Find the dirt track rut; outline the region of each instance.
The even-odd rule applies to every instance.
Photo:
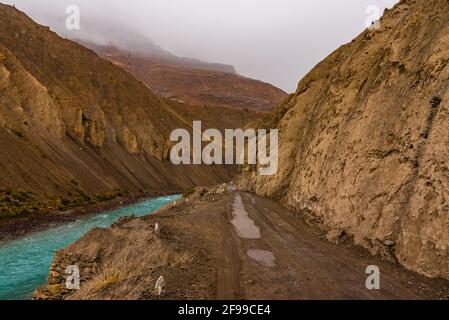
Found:
[[[208,215],[197,221],[197,226],[204,230],[216,241],[217,265],[217,289],[216,298],[221,299],[415,299],[428,298],[434,289],[428,279],[407,271],[395,265],[370,256],[357,250],[339,246],[322,239],[322,234],[307,225],[304,221],[275,202],[246,193],[235,193],[227,196],[221,215]],[[365,285],[367,277],[366,270],[371,264],[380,267],[380,290],[368,290]],[[260,232],[259,238],[254,227]]]

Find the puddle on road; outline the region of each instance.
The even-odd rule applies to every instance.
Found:
[[[260,239],[261,237],[260,229],[249,216],[248,212],[246,211],[240,194],[236,194],[233,204],[233,218],[231,222],[234,226],[236,230],[238,235],[242,238],[249,239]]]
[[[247,251],[247,255],[252,259],[264,266],[270,268],[276,267],[275,266],[275,257],[272,252],[263,250],[256,249],[252,249]]]
[[[249,215],[245,208],[242,198],[240,194],[236,194],[233,204],[233,218],[231,222],[234,226],[238,235],[242,238],[249,239],[260,239],[261,235],[259,227],[255,223],[249,216]],[[252,249],[247,251],[247,255],[252,259],[258,263],[265,267],[271,268],[275,267],[275,257],[272,252],[264,250],[256,249]],[[255,204],[255,200],[252,197],[253,204]]]

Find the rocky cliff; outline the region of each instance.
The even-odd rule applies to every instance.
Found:
[[[231,171],[225,167],[175,167],[168,161],[169,139],[171,130],[178,128],[189,128],[193,120],[204,119],[204,126],[215,127],[242,125],[253,116],[246,112],[224,109],[214,110],[177,104],[153,94],[149,89],[126,71],[99,57],[94,52],[75,43],[61,38],[47,28],[35,23],[21,12],[10,6],[0,4],[0,149],[0,188],[20,189],[33,192],[42,197],[53,195],[71,196],[79,192],[91,194],[121,189],[132,192],[147,191],[172,191],[184,189],[199,184],[210,184],[229,179]]]
[[[344,234],[354,237],[355,242],[377,253],[396,259],[403,265],[428,276],[449,278],[449,38],[449,2],[445,0],[433,0],[427,1],[403,0],[391,10],[386,11],[378,29],[367,29],[355,39],[334,52],[302,79],[296,92],[272,114],[256,125],[266,127],[277,127],[280,131],[279,172],[273,177],[260,177],[248,167],[240,181],[244,187],[259,194],[280,199],[286,206],[319,222],[329,233],[329,238],[335,239]]]

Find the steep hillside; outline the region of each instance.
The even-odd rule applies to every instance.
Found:
[[[225,109],[214,110],[194,108],[191,115],[184,118],[178,114],[186,108],[163,99],[154,94],[127,72],[111,63],[97,56],[94,52],[75,43],[61,38],[47,28],[35,23],[21,12],[10,6],[0,4],[0,149],[0,186],[8,194],[15,190],[31,191],[42,197],[53,195],[74,197],[78,194],[92,194],[119,190],[132,192],[151,191],[159,192],[181,190],[199,184],[210,184],[230,178],[230,169],[223,167],[174,167],[168,160],[170,131],[177,128],[189,128],[192,118],[201,119],[204,113],[205,126],[216,127],[220,125],[240,126],[253,116],[245,112]]]
[[[366,30],[353,41],[334,52],[302,79],[295,94],[258,126],[277,127],[280,131],[279,173],[271,177],[260,177],[248,167],[242,179],[243,186],[260,194],[279,199],[290,208],[313,218],[329,231],[329,238],[335,239],[344,234],[354,237],[356,243],[397,260],[406,267],[429,276],[449,278],[449,94],[449,2],[444,0],[416,1],[403,0],[391,10],[387,11],[381,21],[381,28],[377,30]]]
[[[85,44],[94,50],[101,56],[130,72],[145,84],[153,91],[165,97],[190,104],[197,105],[219,106],[232,107],[257,111],[270,111],[286,97],[286,93],[272,85],[259,81],[243,77],[234,73],[218,71],[214,64],[195,64],[187,60],[171,59],[153,54],[146,54],[122,49],[112,46],[100,46],[90,43]]]

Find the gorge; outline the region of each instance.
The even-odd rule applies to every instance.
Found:
[[[30,214],[58,214],[75,204],[91,204],[112,195],[183,194],[182,198],[166,198],[144,212],[125,212],[120,220],[69,239],[53,258],[46,283],[35,290],[33,299],[128,299],[133,300],[190,299],[448,299],[449,295],[449,123],[449,2],[445,0],[403,0],[384,13],[376,28],[367,28],[352,41],[339,47],[301,79],[295,92],[288,96],[271,86],[241,79],[223,65],[208,69],[175,65],[123,48],[89,44],[94,51],[62,38],[10,6],[0,5],[0,137],[1,193],[1,219],[25,218]],[[202,148],[205,142],[240,133],[273,130],[270,155],[259,161],[242,161],[241,166],[221,165],[223,146]],[[65,269],[72,264],[80,268],[81,289],[67,290]],[[367,270],[379,271],[381,285],[367,286]],[[154,286],[162,276],[166,288],[158,292]],[[275,167],[271,175],[260,174],[267,164]],[[250,142],[240,139],[241,144],[250,148]],[[203,128],[216,128],[204,135]],[[202,164],[204,149],[209,157]],[[179,161],[169,161],[173,152]],[[184,136],[186,143],[174,144]],[[249,100],[252,108],[241,107]],[[216,84],[216,93],[208,85]],[[191,88],[184,85],[193,79]]]

